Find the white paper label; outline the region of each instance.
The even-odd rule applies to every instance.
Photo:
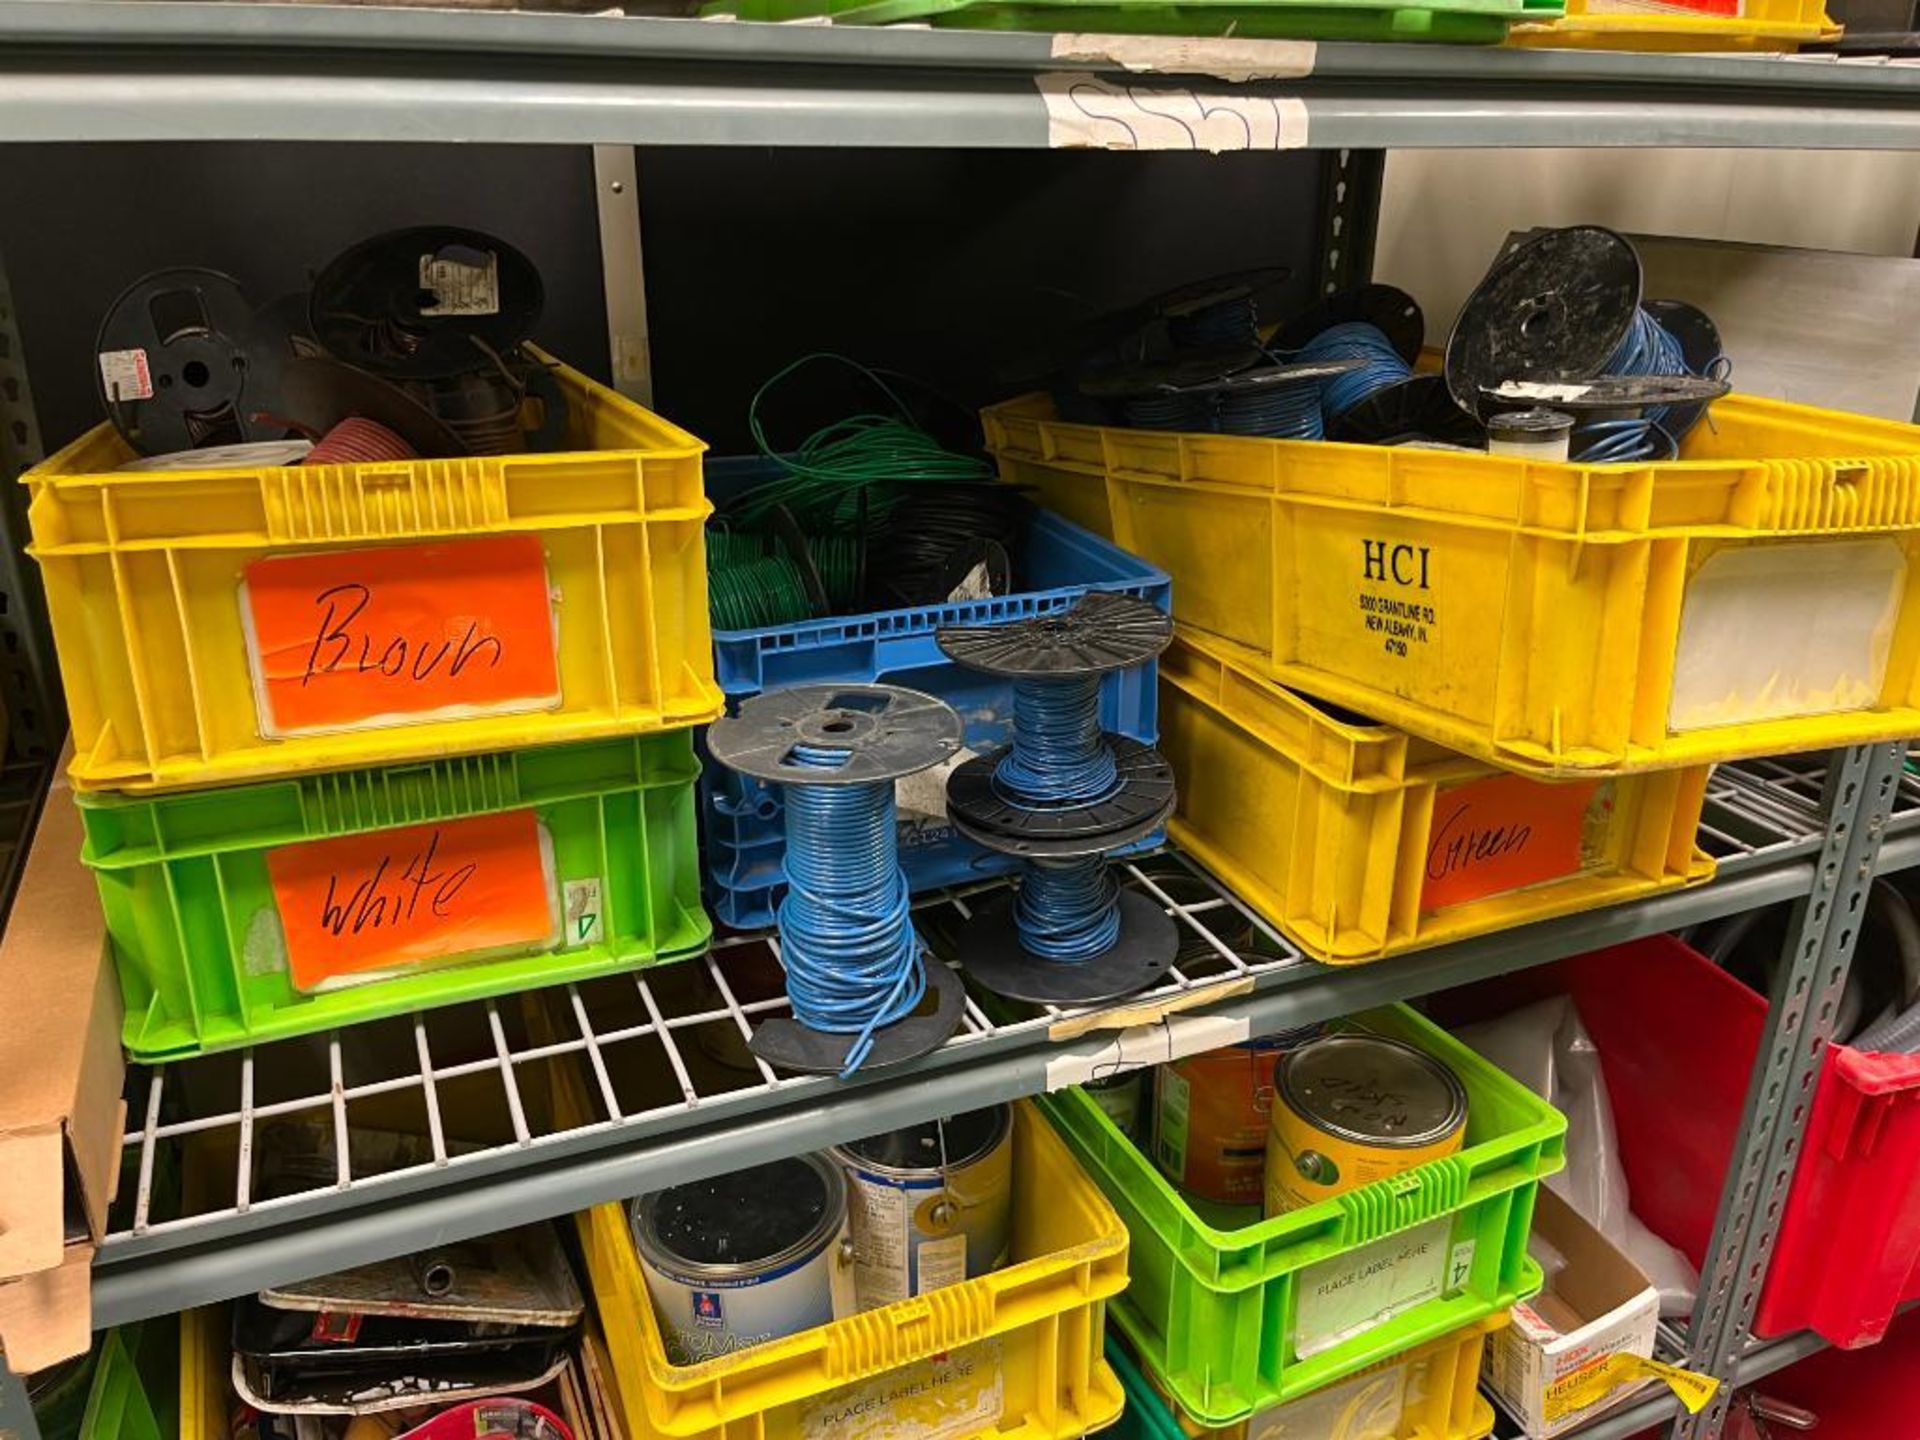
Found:
[[[854,1258],[858,1304],[865,1311],[909,1297],[909,1251],[912,1196],[897,1187],[853,1178],[849,1186],[850,1229],[854,1238]]]
[[[570,947],[594,944],[603,940],[604,930],[601,881],[598,877],[564,882],[563,890],[565,917],[565,946]]]
[[[154,393],[147,354],[144,348],[101,352],[97,357],[105,393],[111,402],[150,399]]]
[[[1455,1244],[1452,1248],[1449,1257],[1445,1290],[1450,1295],[1461,1291],[1470,1279],[1477,1242],[1472,1237]]]
[[[1250,1019],[1245,1016],[1170,1014],[1150,1024],[1131,1026],[1077,1049],[1064,1051],[1046,1062],[1046,1089],[1051,1092],[1092,1079],[1102,1079],[1142,1066],[1167,1064],[1186,1056],[1243,1042],[1250,1038]]]
[[[1154,1135],[1156,1157],[1163,1172],[1178,1179],[1186,1176],[1191,1083],[1171,1069],[1159,1071],[1156,1076],[1156,1105]]]
[[[1049,145],[1055,148],[1095,148],[1115,150],[1268,151],[1302,148],[1308,144],[1308,115],[1304,101],[1291,96],[1265,96],[1160,83],[1134,84],[1104,80],[1091,75],[1054,73],[1035,77],[1049,118]]]
[[[1296,1287],[1295,1352],[1303,1358],[1319,1353],[1421,1303],[1441,1296],[1448,1269],[1450,1217],[1443,1217],[1302,1270]]]
[[[421,316],[467,316],[496,314],[500,310],[497,259],[494,253],[450,247],[440,252],[420,256],[418,273],[420,290],[435,295],[435,303],[419,307]]]
[[[948,597],[949,602],[981,600],[993,597],[990,573],[987,564],[981,562],[972,567],[954,588]]]
[[[1399,1440],[1406,1401],[1408,1366],[1404,1363],[1383,1371],[1364,1374],[1253,1417],[1247,1424],[1245,1440]]]
[[[994,1430],[1004,1410],[1001,1342],[997,1337],[896,1369],[867,1381],[837,1389],[801,1407],[798,1430],[803,1440],[948,1440]]]
[[[920,1240],[915,1257],[917,1292],[922,1294],[964,1281],[967,1277],[967,1234],[963,1231],[945,1237]]]

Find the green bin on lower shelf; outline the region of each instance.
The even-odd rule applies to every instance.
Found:
[[[91,1353],[54,1370],[33,1376],[30,1385],[36,1420],[43,1440],[175,1440],[178,1435],[178,1325],[171,1315],[109,1330],[97,1336]]]
[[[1497,44],[1505,39],[1510,24],[1558,17],[1563,7],[1551,0],[1543,4],[1520,0],[713,0],[701,13],[761,21],[828,20],[843,24],[927,23],[938,27],[1056,32],[1349,41],[1383,40]]]
[[[1124,1220],[1132,1236],[1129,1289],[1110,1302],[1110,1315],[1191,1416],[1207,1426],[1226,1426],[1511,1306],[1539,1290],[1542,1274],[1526,1251],[1537,1184],[1562,1166],[1565,1119],[1547,1103],[1410,1008],[1392,1005],[1336,1023],[1406,1041],[1444,1062],[1462,1080],[1469,1104],[1465,1143],[1458,1153],[1296,1211],[1263,1220],[1253,1206],[1236,1213],[1209,1206],[1210,1224],[1082,1089],[1069,1088],[1041,1098],[1042,1107]]]
[[[77,795],[85,831],[83,858],[96,874],[125,1004],[124,1044],[136,1059],[155,1060],[238,1046],[415,1010],[670,961],[703,951],[712,933],[699,899],[694,789],[699,770],[688,730],[369,769],[153,797]]]

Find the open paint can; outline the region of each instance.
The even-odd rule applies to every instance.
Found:
[[[1008,1262],[1011,1228],[1012,1114],[1005,1104],[870,1137],[837,1148],[832,1153],[846,1171],[856,1302],[862,1311],[985,1274]]]
[[[1191,1197],[1225,1205],[1259,1205],[1262,1198],[1276,1062],[1289,1051],[1319,1035],[1321,1027],[1313,1025],[1182,1058],[1155,1071],[1152,1152],[1160,1171]]]
[[[835,1274],[846,1217],[846,1184],[838,1167],[823,1156],[811,1153],[642,1196],[633,1206],[633,1233],[646,1283],[672,1363],[685,1366],[834,1321]]]
[[[1455,1074],[1438,1060],[1406,1043],[1367,1033],[1343,1032],[1322,1037],[1292,1052],[1277,1066],[1265,1190],[1265,1212],[1268,1216],[1304,1207],[1457,1152],[1462,1147],[1467,1116],[1467,1094]]]

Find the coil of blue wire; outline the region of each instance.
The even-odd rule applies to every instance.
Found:
[[[1168,337],[1175,346],[1185,349],[1221,349],[1258,346],[1256,303],[1251,295],[1240,295],[1197,306],[1185,313],[1167,316]]]
[[[1223,433],[1247,436],[1317,440],[1324,439],[1323,382],[1320,378],[1302,378],[1286,383],[1258,386],[1227,387],[1220,394],[1218,409],[1218,429]]]
[[[1118,766],[1099,724],[1100,679],[1098,675],[1014,682],[1013,741],[994,772],[995,791],[1016,808],[1032,811],[1080,808],[1109,798],[1119,786]],[[1102,854],[1059,860],[1027,860],[1013,909],[1022,947],[1035,956],[1062,964],[1082,963],[1110,950],[1119,934],[1118,888]]]
[[[1686,430],[1673,425],[1677,406],[1649,405],[1641,415],[1584,422],[1574,431],[1571,458],[1590,463],[1622,463],[1675,458]],[[1602,372],[1611,376],[1694,376],[1679,340],[1643,307],[1636,310],[1626,335]],[[1720,356],[1706,368],[1709,373],[1725,373],[1725,356]],[[1686,407],[1689,425],[1703,413],[1703,406]]]
[[[788,783],[785,794],[787,893],[778,915],[788,994],[795,1018],[812,1030],[856,1036],[841,1073],[851,1075],[869,1055],[874,1032],[912,1013],[925,993],[926,982],[919,941],[912,924],[908,886],[898,861],[895,793],[891,780],[866,784],[829,786]],[[829,751],[796,745],[792,756],[801,763],[831,769],[841,758]]]
[[[1327,379],[1320,394],[1326,414],[1336,419],[1380,390],[1408,379],[1412,370],[1386,334],[1376,326],[1358,320],[1333,325],[1317,334],[1290,359],[1301,364],[1340,360],[1360,360],[1360,367]]]

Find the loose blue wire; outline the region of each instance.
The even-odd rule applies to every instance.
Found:
[[[1013,742],[995,769],[995,790],[1009,803],[1026,810],[1076,808],[1105,799],[1118,787],[1118,772],[1114,754],[1104,739],[1099,713],[1100,679],[1096,676],[1041,680],[1023,679],[1014,681]]]
[[[1375,326],[1364,322],[1344,322],[1322,331],[1290,358],[1297,363],[1351,360],[1363,361],[1361,367],[1329,378],[1324,384],[1322,398],[1326,414],[1338,418],[1376,392],[1411,377],[1411,369],[1385,333]]]
[[[912,1013],[925,993],[926,982],[919,941],[911,922],[908,885],[898,863],[895,794],[891,782],[847,785],[788,784],[785,791],[786,831],[785,874],[789,888],[778,915],[787,991],[795,1019],[812,1030],[856,1036],[840,1073],[844,1077],[856,1071],[871,1051],[874,1032]],[[844,754],[797,745],[794,759],[828,770],[844,762]]]

